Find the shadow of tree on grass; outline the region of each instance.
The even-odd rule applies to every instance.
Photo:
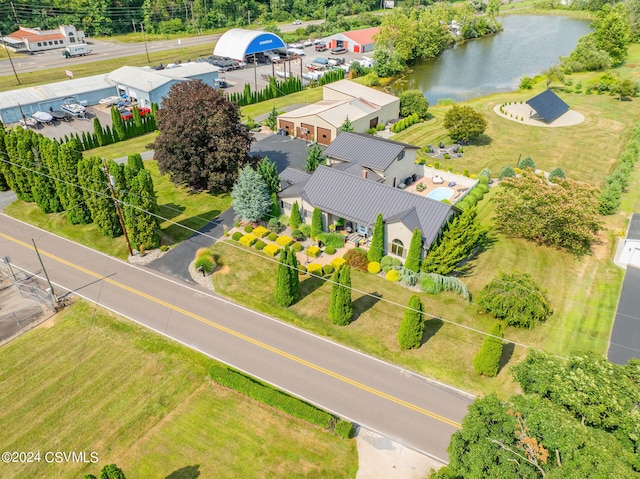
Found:
[[[375,305],[379,301],[382,296],[379,292],[372,292],[367,294],[363,295],[352,302],[353,314],[351,322],[355,322],[363,313]]]
[[[426,319],[425,324],[425,328],[423,334],[421,345],[422,346],[440,330],[444,323],[441,319],[437,318],[432,318],[430,319]]]
[[[199,465],[195,465],[191,466],[186,466],[175,471],[165,477],[165,479],[194,479],[200,477]]]

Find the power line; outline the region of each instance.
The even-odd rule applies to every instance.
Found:
[[[228,246],[252,255],[275,264],[279,264],[279,260],[264,255],[256,251],[250,250],[230,242],[224,241],[223,237],[218,238],[173,221],[160,215],[131,204],[121,201],[123,205],[134,209],[185,229],[195,234],[208,238],[215,244],[221,241]],[[426,312],[422,312],[423,315],[432,319],[436,319],[448,324],[485,336],[489,336],[520,347],[537,349],[530,345],[506,338],[500,338],[482,330],[448,319],[443,318],[442,316]],[[108,196],[106,193],[94,191],[79,185],[73,184],[19,164],[14,163],[9,160],[0,159],[0,161],[23,168],[36,174],[45,176],[55,181],[62,181],[75,187],[97,195]],[[350,291],[355,292],[398,307],[404,310],[408,309],[406,305],[401,304],[386,298],[375,296],[374,294],[352,287]],[[577,333],[573,336],[603,341],[605,341],[598,338],[582,333]],[[315,276],[330,284],[334,284],[333,279]],[[607,311],[613,312],[613,309],[601,308],[596,308]],[[630,348],[625,346],[625,348],[640,352],[640,349]],[[557,358],[566,359],[566,357],[554,354]],[[640,319],[640,317],[624,315],[634,319]],[[623,346],[616,343],[611,342],[609,343],[618,346]],[[560,328],[554,328],[558,330],[563,330]],[[299,268],[298,272],[303,272]],[[580,303],[587,306],[586,303]]]

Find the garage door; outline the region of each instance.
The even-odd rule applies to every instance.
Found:
[[[314,125],[309,124],[301,123],[301,133],[300,137],[306,140],[312,140],[315,138],[315,134]]]
[[[329,145],[331,142],[331,130],[319,127],[318,128],[318,135],[317,142],[320,144],[325,145]]]
[[[294,126],[293,122],[282,120],[280,120],[279,127],[280,128],[286,131],[287,131],[288,136],[292,134],[294,130]]]

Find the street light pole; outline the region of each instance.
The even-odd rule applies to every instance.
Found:
[[[104,167],[107,177],[107,181],[116,210],[117,215],[126,241],[130,256],[133,256],[133,252],[128,235],[120,207],[119,201],[117,198],[112,178],[109,172],[108,167],[107,160],[103,157],[103,163]]]
[[[57,303],[57,300],[53,286],[49,278],[41,257],[38,250],[34,239],[32,239],[33,246],[42,268],[44,274],[46,279],[49,286],[51,305],[55,311],[55,303]]]

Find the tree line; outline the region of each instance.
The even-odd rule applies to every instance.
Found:
[[[156,197],[150,173],[145,169],[140,154],[130,155],[127,164],[119,164],[111,160],[107,161],[95,155],[83,158],[81,146],[75,138],[62,144],[29,130],[18,128],[7,131],[0,124],[0,188],[13,190],[20,201],[35,203],[45,214],[65,212],[70,224],[85,224],[94,223],[101,234],[115,238],[123,234],[110,189],[116,191],[116,198],[123,206],[123,218],[132,247],[141,251],[159,246],[160,236]]]

